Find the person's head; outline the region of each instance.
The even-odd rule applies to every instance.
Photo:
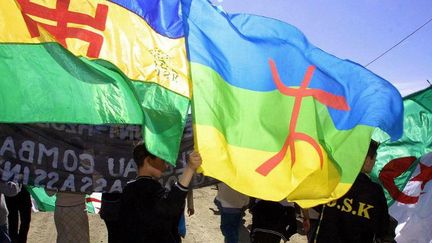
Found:
[[[134,160],[137,165],[138,169],[138,174],[141,175],[146,175],[151,176],[157,178],[161,177],[162,173],[166,170],[167,166],[167,165],[164,160],[150,153],[147,149],[144,144],[139,144],[134,148],[133,155]]]
[[[361,171],[368,174],[371,172],[376,160],[377,152],[377,150],[379,146],[378,142],[371,140],[367,154],[365,158],[363,166]]]

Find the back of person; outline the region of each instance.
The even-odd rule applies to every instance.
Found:
[[[179,219],[184,210],[186,196],[189,190],[188,187],[197,168],[201,165],[202,161],[200,154],[195,151],[189,154],[188,162],[177,182],[173,185],[169,191],[165,191],[161,184],[156,180],[162,176],[163,171],[167,169],[167,165],[164,160],[150,153],[145,146],[145,144],[139,144],[134,148],[133,155],[138,168],[137,172],[138,176],[135,180],[127,184],[122,193],[120,204],[120,214],[119,223],[121,227],[120,235],[122,242],[135,243],[133,242],[160,243],[175,243],[182,242],[178,230]]]
[[[352,187],[348,193],[336,201],[330,202],[324,206],[323,216],[317,231],[317,242],[357,242],[362,243],[373,242],[375,238],[383,237],[389,224],[389,216],[386,202],[382,188],[377,184],[371,181],[366,174],[360,173]]]
[[[51,195],[55,193],[56,197],[56,205],[54,213],[54,222],[56,227],[57,233],[57,243],[73,243],[77,242],[84,243],[89,243],[90,239],[89,224],[85,201],[86,195],[83,193],[61,192],[57,192],[46,190],[47,194]],[[72,225],[75,227],[70,227]]]
[[[23,185],[21,191],[15,196],[9,197],[5,197],[7,208],[8,206],[9,214],[8,218],[9,224],[9,232],[12,242],[23,243],[27,242],[27,237],[30,226],[31,216],[31,210],[32,206],[30,194]]]
[[[118,243],[122,242],[120,236],[120,225],[119,221],[120,215],[120,207],[121,193],[102,193],[101,207],[99,212],[100,216],[104,221],[106,225],[108,233],[108,243]]]
[[[218,208],[220,213],[221,218],[220,223],[220,228],[224,238],[224,243],[237,243],[239,239],[240,228],[242,224],[242,220],[246,207],[249,203],[249,196],[243,194],[233,189],[226,184],[222,182],[217,184],[218,191],[216,197],[214,201]]]
[[[251,209],[252,215],[252,219],[251,238],[253,243],[273,242],[288,241],[291,236],[297,232],[296,214],[294,205],[285,201],[277,202],[262,200],[257,200]]]
[[[150,178],[142,177],[126,185],[121,198],[121,211],[120,220],[122,227],[122,235],[127,238],[122,242],[158,242],[162,243],[167,242],[171,243],[180,241],[177,231],[178,221],[179,214],[175,208],[170,209],[169,203],[165,200],[161,200],[165,197],[165,189],[156,181]]]

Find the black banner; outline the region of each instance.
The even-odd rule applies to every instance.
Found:
[[[6,181],[12,180],[20,183],[62,191],[91,193],[92,192],[121,192],[127,181],[136,177],[137,168],[132,156],[134,146],[142,141],[141,127],[136,125],[97,125],[51,124],[0,124],[0,168],[1,180]],[[187,156],[193,149],[193,135],[190,118],[188,120],[183,136],[178,159],[175,167],[170,167],[163,175],[160,181],[163,185],[168,185],[177,180],[182,172],[187,160]],[[192,182],[192,187],[196,188],[214,184],[215,180],[197,173]]]

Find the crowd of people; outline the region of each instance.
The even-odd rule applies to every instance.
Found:
[[[220,229],[226,243],[239,243],[239,231],[245,211],[249,210],[252,216],[252,224],[250,230],[250,242],[255,243],[272,243],[287,242],[293,234],[298,232],[297,219],[300,211],[303,221],[302,230],[307,236],[308,242],[394,242],[394,230],[397,224],[389,215],[386,201],[382,187],[371,181],[368,175],[374,165],[378,144],[372,140],[361,171],[348,193],[335,201],[309,209],[302,209],[297,205],[286,201],[274,202],[250,197],[234,190],[222,182],[217,185],[218,192],[214,202],[220,213]],[[190,215],[194,214],[193,195],[189,186],[196,170],[203,163],[200,154],[194,151],[189,156],[188,162],[177,182],[168,189],[162,186],[158,181],[168,166],[166,162],[149,152],[143,143],[134,148],[133,156],[137,166],[137,177],[126,185],[122,193],[103,193],[100,215],[107,227],[109,243],[134,242],[176,243],[181,242],[186,233],[185,222],[185,211]],[[24,186],[11,182],[0,182],[0,243],[26,243],[31,219],[31,201],[29,193]],[[57,243],[90,243],[89,227],[84,194],[46,190],[49,195],[56,195],[54,218],[57,234]]]
[[[247,197],[231,189],[222,183],[218,185],[219,191],[215,201],[221,212],[221,223],[220,227],[227,243],[233,243],[238,242],[238,229],[242,215],[247,205],[252,215],[252,223],[250,231],[250,239],[252,243],[272,243],[287,242],[293,234],[298,233],[297,212],[301,212],[302,220],[302,230],[307,236],[308,242],[338,243],[394,242],[395,230],[397,223],[389,214],[386,199],[382,187],[368,178],[375,163],[379,143],[371,141],[362,169],[349,191],[339,199],[313,208],[303,209],[292,203],[286,201],[276,202]]]

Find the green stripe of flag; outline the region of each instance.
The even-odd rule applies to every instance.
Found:
[[[96,63],[83,58],[78,58],[66,50],[57,43],[45,43],[43,44],[0,44],[0,71],[2,75],[0,85],[0,105],[2,110],[0,117],[1,122],[53,122],[66,123],[71,122],[92,124],[115,123],[142,124],[143,116],[139,111],[140,107],[135,98],[133,93],[124,77],[118,73]]]
[[[145,128],[145,140],[150,151],[170,162],[175,163],[190,100],[154,83],[130,80],[112,64],[103,60],[91,60],[81,57],[76,57],[57,43],[44,43],[42,44],[0,44],[0,122],[9,123],[49,122],[56,123],[105,124],[142,124]]]
[[[287,137],[288,133],[294,98],[280,95],[279,91],[259,92],[243,89],[229,85],[221,76],[208,67],[197,63],[191,63],[193,80],[195,121],[196,124],[213,126],[220,131],[231,145],[253,149],[277,152]],[[368,141],[374,128],[368,126],[360,125],[349,131],[342,131],[336,129],[326,106],[321,104],[312,98],[303,98],[301,109],[295,131],[305,133],[321,143],[329,154],[333,156],[332,160],[340,163],[336,165],[342,173],[341,182],[352,183],[361,168],[368,145],[361,141]],[[347,158],[357,158],[357,161],[347,161]]]

